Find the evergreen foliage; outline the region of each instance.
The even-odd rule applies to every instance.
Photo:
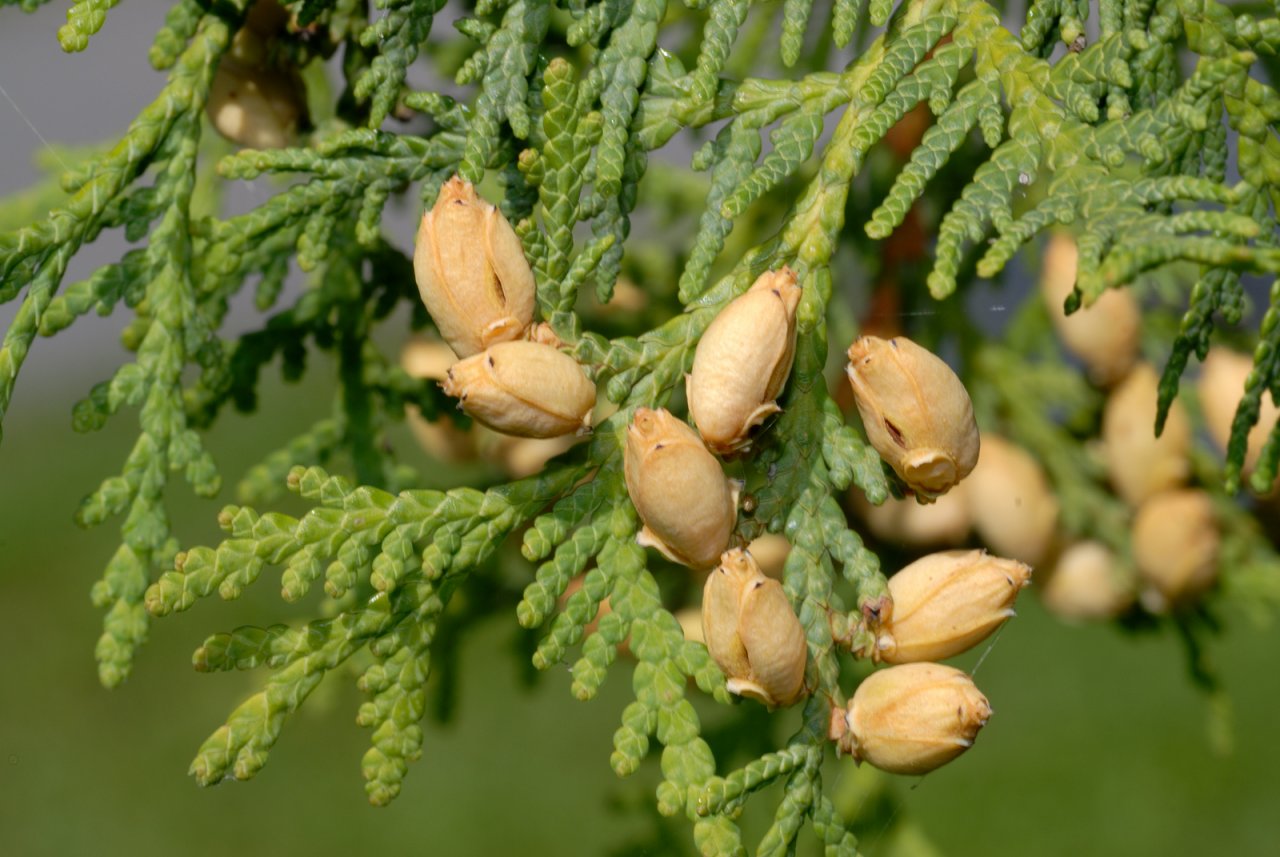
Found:
[[[1280,30],[1274,9],[1201,0],[1035,0],[1015,32],[982,0],[789,0],[769,5],[737,0],[478,0],[445,34],[442,0],[292,0],[280,50],[299,66],[341,55],[342,89],[303,146],[237,152],[215,163],[223,182],[286,175],[273,197],[247,213],[225,218],[200,206],[203,114],[217,66],[246,15],[246,0],[176,0],[159,30],[149,59],[168,82],[111,149],[74,158],[52,210],[0,234],[0,300],[20,303],[0,350],[0,418],[35,338],[64,331],[89,311],[132,313],[123,341],[134,356],[74,406],[75,428],[95,431],[124,409],[137,413],[138,438],[123,464],[85,499],[76,517],[85,527],[120,520],[121,542],[92,591],[105,616],[96,656],[103,685],[124,682],[153,619],[190,609],[205,596],[235,599],[273,565],[286,601],[328,599],[311,622],[212,633],[193,656],[198,671],[270,669],[269,678],[200,747],[190,769],[201,784],[255,776],[293,713],[331,672],[358,663],[361,724],[372,733],[362,769],[371,803],[391,802],[422,749],[428,678],[457,593],[512,536],[534,571],[515,612],[521,627],[540,630],[533,665],[570,664],[574,696],[591,700],[628,647],[634,700],[620,713],[610,764],[623,777],[660,753],[659,811],[688,817],[703,855],[742,853],[738,814],[764,786],[781,783],[781,798],[757,854],[789,854],[806,824],[830,854],[856,854],[856,840],[823,785],[830,713],[848,697],[862,614],[887,591],[880,560],[849,524],[837,498],[853,485],[876,505],[902,488],[832,397],[825,371],[851,335],[849,303],[865,305],[880,277],[896,278],[905,302],[941,301],[913,336],[954,341],[984,428],[1001,426],[1043,462],[1062,501],[1064,530],[1128,553],[1127,514],[1080,441],[1095,425],[1102,398],[1050,344],[1047,315],[1034,299],[1022,308],[1003,343],[974,327],[951,296],[998,277],[1037,235],[1070,224],[1081,252],[1073,309],[1149,276],[1173,283],[1179,302],[1148,306],[1156,336],[1146,353],[1162,362],[1160,424],[1189,365],[1249,316],[1248,281],[1271,280],[1223,470],[1201,462],[1223,508],[1225,555],[1238,558],[1239,578],[1221,597],[1274,599],[1275,551],[1231,496],[1240,486],[1248,436],[1266,395],[1280,402],[1280,269],[1276,216],[1280,198],[1280,95],[1273,84]],[[792,544],[784,587],[806,631],[810,655],[801,728],[781,746],[732,771],[717,762],[689,695],[732,700],[705,646],[687,640],[664,599],[661,571],[634,539],[638,524],[621,472],[625,430],[636,407],[668,406],[678,394],[700,336],[725,303],[785,263],[804,285],[795,363],[778,418],[761,436],[758,453],[732,465],[753,501],[738,535],[784,532]],[[454,173],[499,192],[536,273],[539,311],[618,409],[539,475],[489,487],[427,490],[382,438],[410,403],[429,420],[449,420],[452,403],[432,384],[409,376],[372,334],[392,326],[426,327],[409,257],[380,227],[385,204],[416,189],[425,205]],[[337,369],[332,413],[243,475],[219,545],[182,548],[164,507],[169,475],[177,472],[199,496],[217,495],[223,477],[200,437],[227,407],[253,411],[260,374],[278,358],[286,379],[301,377],[315,351],[331,352]],[[107,229],[144,243],[80,282],[63,284],[70,259]],[[664,315],[617,327],[601,312],[623,274],[644,284]],[[894,270],[880,244],[915,218],[937,239],[928,264]],[[58,36],[65,51],[84,50],[116,0],[77,0]],[[262,326],[236,338],[220,334],[231,298],[252,284]],[[897,162],[887,136],[923,104],[933,121]],[[1274,430],[1248,480],[1259,494],[1276,484],[1280,429]],[[1198,652],[1214,624],[1208,610],[1172,618]],[[420,56],[458,84],[428,92],[408,82]],[[298,518],[265,509],[285,486],[313,506]],[[653,221],[631,233],[636,214],[690,236],[680,247],[652,239]],[[280,306],[293,258],[310,283],[291,305]],[[672,167],[671,149],[693,142],[692,174]]]

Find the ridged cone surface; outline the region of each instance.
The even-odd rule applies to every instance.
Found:
[[[708,576],[703,593],[703,628],[709,651],[729,679],[729,690],[773,706],[791,705],[802,696],[807,649],[804,631],[778,580],[766,577],[748,553],[739,548],[725,553],[719,566]]]
[[[532,322],[535,297],[535,281],[518,237],[501,212],[477,196],[472,185],[456,175],[442,187],[434,207],[424,214],[416,236],[413,261],[416,281],[422,298],[441,335],[461,358],[473,356],[491,345],[520,338]]]
[[[694,430],[665,410],[639,408],[628,429],[624,459],[624,471],[629,494],[645,526],[641,536],[642,543],[656,547],[671,560],[698,569],[713,568],[727,547],[736,518],[736,506],[729,482],[715,457],[707,450]]]
[[[730,302],[713,321],[699,341],[687,383],[687,396],[691,415],[710,451],[727,455],[750,447],[749,431],[778,409],[776,400],[791,369],[795,345],[795,313],[802,293],[793,271],[787,268],[762,274],[749,291]]]
[[[940,358],[903,336],[887,340],[865,335],[851,345],[847,372],[868,439],[880,455],[913,490],[927,498],[944,493],[966,476],[976,464],[979,451],[979,436],[969,396],[959,378]]]
[[[854,757],[890,773],[915,775],[927,773],[954,759],[971,746],[978,732],[991,715],[990,704],[968,676],[959,670],[939,664],[919,663],[894,666],[872,673],[858,686],[848,707],[847,720]]]
[[[596,397],[595,387],[573,358],[548,345],[522,341],[498,343],[483,352],[459,362],[450,369],[443,386],[446,393],[459,398],[463,410],[475,419],[496,431],[521,437],[544,438],[576,433],[587,428]]]
[[[906,663],[943,660],[965,652],[985,639],[1013,615],[1013,608],[1019,593],[1029,582],[1032,569],[1023,563],[990,555],[981,550],[952,550],[927,555],[906,566],[889,579],[889,592],[893,602],[892,617],[886,625],[884,645],[878,647],[879,658],[889,663]]]

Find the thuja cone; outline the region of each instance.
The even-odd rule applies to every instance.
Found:
[[[1065,314],[1064,303],[1075,287],[1078,257],[1075,241],[1069,234],[1058,232],[1051,237],[1045,251],[1041,282],[1042,290],[1054,328],[1068,351],[1080,358],[1092,380],[1102,386],[1111,386],[1124,378],[1138,359],[1141,329],[1141,309],[1131,291],[1126,288],[1107,289],[1088,307],[1082,307],[1070,315]]]
[[[1162,434],[1157,438],[1154,432],[1158,390],[1158,375],[1153,367],[1145,363],[1137,366],[1109,396],[1104,409],[1101,435],[1108,474],[1118,494],[1135,508],[1157,493],[1177,487],[1185,482],[1190,471],[1189,456],[1192,441],[1191,424],[1181,403],[1175,400],[1169,410]]]
[[[992,713],[988,701],[964,672],[947,666],[930,663],[915,663],[891,667],[872,673],[857,688],[845,711],[836,710],[833,716],[832,733],[844,751],[850,752],[856,761],[864,761],[887,772],[902,774],[925,774],[954,759],[970,747]]]
[[[1001,437],[984,434],[978,464],[960,490],[967,498],[975,527],[985,544],[998,554],[1035,565],[1043,561],[1049,554],[1053,545],[1059,517],[1059,505],[1044,470],[1030,453]]]
[[[257,31],[246,28],[237,32],[228,51],[220,60],[206,100],[206,112],[214,128],[227,139],[242,146],[259,149],[284,148],[292,143],[302,125],[307,123],[306,89],[295,68],[269,64],[267,43]]]
[[[770,706],[788,706],[803,696],[807,649],[804,631],[778,580],[765,576],[749,553],[740,548],[724,553],[719,566],[708,576],[704,587],[702,607],[703,632],[709,652],[728,678],[727,687],[733,693],[756,699]]]
[[[708,327],[698,344],[686,386],[690,414],[710,451],[723,455],[744,451],[750,447],[750,431],[779,409],[776,399],[787,379],[794,358],[796,310],[802,293],[792,269],[785,267],[762,274],[748,291],[729,303]]]
[[[695,431],[664,409],[638,408],[628,429],[624,458],[624,473],[629,494],[644,525],[638,537],[641,544],[654,547],[670,560],[698,569],[713,568],[727,547],[736,518],[736,498],[734,489],[715,457],[708,451]]]
[[[978,462],[979,435],[968,393],[955,373],[940,358],[903,336],[887,340],[865,335],[851,345],[847,371],[867,436],[876,450],[913,491],[926,500],[946,492],[968,474]]]
[[[441,188],[434,207],[423,215],[416,237],[413,262],[416,280],[422,299],[442,336],[460,358],[470,357],[494,344],[520,338],[532,322],[535,297],[535,279],[517,235],[499,210],[478,197],[472,184],[456,175]]]
[[[888,586],[893,605],[891,617],[883,626],[873,657],[891,663],[903,663],[942,660],[963,653],[986,638],[1014,614],[1013,606],[1020,591],[1030,582],[1031,568],[1024,563],[990,555],[980,550],[953,550],[926,555],[891,576]]]
[[[459,398],[462,409],[476,420],[499,432],[520,437],[541,438],[560,436],[588,429],[596,395],[595,387],[574,359],[549,345],[524,341],[499,343],[480,353],[459,362],[449,369],[442,387],[446,393]]]

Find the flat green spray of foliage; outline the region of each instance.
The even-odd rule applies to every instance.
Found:
[[[570,663],[575,696],[591,700],[629,645],[634,700],[621,712],[610,763],[624,777],[660,747],[659,811],[688,818],[702,854],[743,853],[738,816],[757,790],[779,782],[781,798],[756,853],[789,854],[806,824],[829,854],[857,853],[850,822],[823,784],[830,712],[851,692],[861,610],[886,592],[879,561],[850,527],[836,497],[855,485],[875,504],[900,488],[832,399],[824,370],[852,334],[850,306],[866,305],[884,240],[913,215],[937,238],[927,264],[894,272],[906,301],[944,301],[912,331],[927,343],[953,337],[984,426],[1002,425],[1045,463],[1062,498],[1066,530],[1126,549],[1123,517],[1071,428],[1099,408],[1098,395],[1046,343],[1047,317],[1030,302],[1002,343],[986,337],[948,297],[1001,274],[1022,247],[1053,226],[1072,225],[1081,251],[1075,305],[1159,271],[1184,286],[1151,356],[1162,361],[1161,421],[1193,356],[1203,360],[1217,327],[1243,319],[1247,277],[1273,277],[1222,477],[1227,493],[1238,489],[1248,432],[1267,393],[1280,400],[1279,93],[1273,85],[1280,20],[1266,3],[1234,8],[1214,0],[1035,0],[1014,28],[982,0],[786,0],[769,4],[737,0],[479,0],[475,5],[413,0],[293,0],[283,49],[297,66],[340,58],[342,78],[330,112],[298,148],[236,152],[215,163],[221,181],[288,175],[273,197],[247,213],[221,218],[201,202],[203,113],[217,66],[245,14],[246,0],[176,0],[159,28],[149,59],[169,80],[111,149],[78,157],[60,184],[27,197],[31,210],[56,197],[52,210],[0,235],[0,300],[20,303],[0,350],[0,418],[35,337],[60,333],[90,311],[133,313],[123,340],[134,357],[89,391],[73,412],[77,429],[94,431],[123,410],[136,414],[139,434],[123,465],[84,500],[77,517],[87,526],[118,520],[122,539],[92,594],[106,616],[96,655],[103,684],[123,682],[153,619],[186,610],[208,595],[234,600],[271,565],[291,603],[322,587],[327,602],[312,622],[213,633],[193,656],[197,670],[270,668],[270,678],[202,744],[190,769],[201,784],[254,776],[292,715],[329,673],[357,663],[371,745],[362,766],[370,801],[389,803],[422,749],[429,676],[439,643],[470,613],[453,600],[513,534],[533,569],[515,618],[541,635],[531,658],[539,669]],[[721,671],[667,610],[622,479],[621,445],[634,408],[669,405],[710,320],[763,271],[791,265],[803,286],[795,364],[779,419],[760,436],[757,453],[734,465],[754,502],[737,533],[784,532],[792,544],[784,587],[806,630],[810,654],[801,727],[784,744],[731,772],[716,762],[689,694],[731,702]],[[484,188],[516,226],[537,276],[538,308],[618,410],[537,476],[488,487],[427,490],[382,438],[410,404],[431,420],[448,419],[452,404],[433,384],[410,377],[371,335],[389,326],[426,327],[408,255],[380,226],[387,200],[414,192],[426,206],[455,172]],[[199,495],[217,495],[223,479],[200,434],[229,406],[251,412],[260,373],[276,360],[296,379],[317,350],[334,355],[333,413],[252,469],[239,484],[244,500],[268,505],[284,485],[313,505],[302,517],[228,505],[220,545],[181,550],[164,505],[175,472]],[[63,283],[72,256],[108,229],[141,243],[79,283]],[[116,0],[76,0],[58,37],[68,52],[95,44]],[[1227,551],[1245,569],[1274,568],[1275,555],[1247,516],[1228,517]],[[624,273],[649,290],[655,311],[623,323],[598,311]],[[262,327],[230,339],[220,333],[231,299],[252,283]],[[933,121],[897,163],[881,140],[922,104]],[[1259,492],[1276,482],[1280,430],[1272,432],[1250,479]],[[421,58],[457,83],[447,93],[413,88],[409,67]],[[304,292],[282,307],[285,278],[294,263],[309,279]],[[1202,621],[1176,618],[1198,651]],[[606,598],[612,610],[587,630]]]

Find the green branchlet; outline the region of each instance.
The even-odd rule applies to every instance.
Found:
[[[836,288],[846,289],[846,246],[887,238],[924,208],[937,227],[933,262],[915,285],[940,300],[1002,270],[1040,232],[1070,223],[1078,234],[1079,276],[1069,309],[1176,262],[1198,270],[1160,382],[1161,423],[1193,354],[1203,359],[1217,324],[1244,318],[1244,277],[1280,273],[1274,214],[1280,199],[1280,95],[1250,71],[1280,47],[1280,24],[1209,0],[1102,2],[1096,43],[1085,39],[1086,3],[1036,0],[1016,37],[990,4],[965,0],[836,0],[816,56],[807,56],[815,12],[806,0],[763,11],[742,0],[605,2],[485,1],[455,27],[478,47],[468,56],[427,51],[441,0],[378,0],[372,23],[359,3],[298,0],[284,4],[322,56],[344,47],[346,90],[337,117],[298,148],[236,152],[217,163],[225,181],[289,175],[272,199],[238,217],[194,215],[201,117],[211,81],[245,6],[179,0],[170,10],[149,57],[170,81],[114,148],[63,175],[67,196],[48,217],[0,237],[0,300],[22,300],[0,349],[0,418],[34,337],[63,331],[87,312],[133,311],[125,342],[135,356],[75,407],[77,429],[98,429],[124,405],[139,409],[140,434],[122,469],[85,500],[77,517],[87,526],[123,514],[122,542],[92,594],[106,615],[97,653],[105,685],[124,680],[151,618],[187,610],[207,596],[236,599],[270,566],[279,567],[282,598],[298,602],[319,585],[330,600],[322,617],[298,626],[243,627],[210,636],[192,658],[200,671],[270,668],[270,677],[200,748],[190,770],[203,785],[260,771],[286,720],[333,669],[362,657],[360,723],[372,732],[362,767],[370,802],[389,803],[422,750],[427,684],[456,592],[516,531],[534,572],[515,611],[520,626],[542,630],[533,665],[570,664],[574,696],[593,699],[626,646],[637,662],[609,761],[620,776],[631,775],[660,743],[659,811],[688,817],[703,855],[744,853],[736,815],[756,792],[779,782],[782,796],[756,853],[789,854],[808,823],[831,855],[857,853],[848,822],[823,787],[830,709],[845,702],[839,673],[865,613],[886,598],[886,577],[835,499],[853,485],[878,504],[891,490],[884,466],[827,392],[827,321]],[[783,585],[806,633],[809,653],[802,727],[779,748],[726,773],[703,736],[690,688],[729,703],[725,679],[702,645],[686,640],[634,535],[639,524],[621,473],[625,430],[636,407],[668,406],[710,321],[762,271],[792,265],[803,287],[795,362],[778,417],[740,468],[754,502],[736,536],[783,531],[792,545]],[[434,386],[406,376],[373,335],[408,304],[413,328],[425,325],[409,258],[382,233],[383,206],[416,185],[427,204],[452,174],[497,181],[536,275],[538,308],[617,409],[589,439],[537,476],[487,489],[421,490],[383,440],[408,403],[437,420],[450,406]],[[983,424],[998,424],[1043,462],[1060,496],[1065,531],[1106,541],[1127,562],[1126,515],[1072,432],[1096,416],[1100,398],[1075,371],[1034,344],[1048,335],[1043,309],[1027,308],[1004,346],[958,330],[967,379]],[[237,490],[244,503],[272,502],[282,483],[314,505],[301,517],[228,505],[218,519],[227,536],[219,545],[179,551],[165,512],[163,486],[175,470],[200,494],[216,494],[220,477],[198,434],[228,405],[252,411],[261,371],[279,357],[286,378],[300,377],[312,352],[332,352],[337,372],[332,412],[247,472]],[[646,239],[630,230],[642,186],[673,209],[690,191],[661,193],[664,174],[648,158],[680,135],[704,139],[691,166],[706,173],[704,206],[686,217],[693,234],[685,248],[657,247],[678,282],[679,311],[657,327],[611,338],[583,327],[580,296],[590,279],[606,303],[623,269],[644,259]],[[1280,287],[1273,284],[1226,458],[1225,485],[1234,492],[1264,394],[1280,399]],[[852,196],[883,139],[922,104],[935,117],[878,199]],[[145,244],[57,294],[73,254],[112,227]],[[1274,565],[1274,554],[1244,517],[1224,511],[1226,552],[1250,570]],[[472,90],[465,99],[408,88],[408,67],[426,53]],[[78,0],[59,36],[66,50],[82,50],[115,0]],[[217,335],[232,298],[255,278],[262,327],[227,341]],[[779,14],[782,79],[746,76]],[[1265,444],[1250,483],[1263,492],[1280,470],[1280,429]],[[290,305],[277,309],[293,256],[310,283]],[[685,46],[658,47],[663,26],[678,20],[697,36]],[[827,68],[827,49],[860,42],[844,69]],[[413,133],[386,127],[414,111],[431,121]],[[356,481],[321,468],[349,460]],[[1196,58],[1189,75],[1178,64],[1183,43]],[[960,191],[941,186],[968,164]]]

